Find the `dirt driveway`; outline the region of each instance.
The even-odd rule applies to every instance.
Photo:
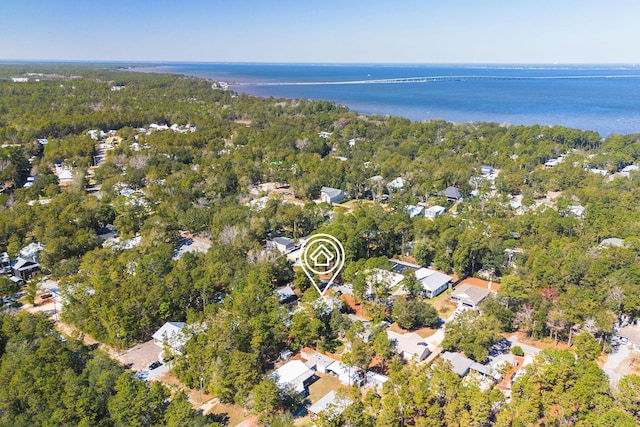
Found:
[[[150,363],[158,360],[159,353],[163,350],[155,344],[153,340],[151,340],[122,351],[118,352],[117,357],[124,365],[128,366],[135,371],[139,371],[147,368]]]

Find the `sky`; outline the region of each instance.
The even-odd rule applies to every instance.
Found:
[[[640,12],[640,0],[532,0],[528,1],[484,0],[368,0],[232,0],[113,0],[107,1],[73,0],[0,0],[0,60],[28,60],[200,62],[335,63],[504,63],[630,64],[640,62],[640,26],[636,22]]]

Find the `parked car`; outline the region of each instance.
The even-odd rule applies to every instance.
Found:
[[[149,370],[153,370],[161,366],[162,365],[161,362],[157,361],[153,361],[148,367]]]

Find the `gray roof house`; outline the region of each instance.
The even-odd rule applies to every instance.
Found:
[[[286,237],[275,237],[267,241],[267,247],[270,248],[275,249],[282,253],[287,253],[293,251],[295,248],[295,243],[293,240]]]
[[[455,289],[452,293],[450,297],[451,301],[455,302],[474,309],[478,309],[479,304],[483,300],[488,296],[491,291],[487,289],[482,288],[468,284],[462,284]]]
[[[419,362],[428,357],[431,353],[425,340],[416,333],[412,333],[400,334],[388,329],[386,331],[388,337],[393,343],[397,353],[403,357],[407,361]]]
[[[11,266],[11,268],[13,271],[13,275],[19,277],[24,280],[28,280],[29,279],[40,271],[40,267],[39,263],[32,258],[28,258],[18,257]]]
[[[333,389],[308,409],[308,411],[312,417],[316,417],[323,411],[327,410],[328,407],[335,417],[336,416],[342,414],[347,407],[353,403],[351,399],[339,394]]]
[[[463,198],[461,193],[458,188],[452,186],[448,187],[439,193],[440,195],[444,195],[450,202],[454,202],[462,199]]]
[[[452,281],[452,277],[440,272],[426,268],[421,268],[415,271],[415,276],[422,285],[424,294],[429,298],[433,298],[448,289],[449,285]]]
[[[475,362],[467,358],[461,354],[456,352],[447,352],[442,353],[441,357],[446,360],[450,362],[452,367],[452,371],[463,377],[467,375],[472,366]]]
[[[320,191],[320,197],[321,201],[330,204],[336,203],[341,201],[346,198],[346,194],[343,190],[327,187],[322,187]]]

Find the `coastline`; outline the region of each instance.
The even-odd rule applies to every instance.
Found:
[[[120,68],[121,71],[182,75],[214,82],[224,82],[223,86],[236,92],[263,98],[304,99],[333,102],[361,114],[400,117],[416,122],[442,120],[453,123],[473,123],[486,122],[504,125],[523,125],[558,126],[596,132],[605,137],[612,134],[632,134],[640,131],[640,108],[634,100],[640,98],[640,76],[635,68],[615,66],[564,67],[536,66],[487,67],[457,66],[447,69],[442,66],[422,67],[413,65],[406,67],[387,65],[375,66],[259,64],[185,64],[153,64]]]

